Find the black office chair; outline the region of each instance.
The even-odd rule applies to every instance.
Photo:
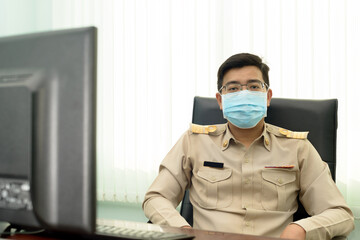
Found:
[[[308,138],[317,150],[324,161],[328,164],[335,182],[336,158],[336,147],[337,115],[338,103],[337,99],[317,100],[307,100],[272,98],[265,122],[294,131],[309,131]],[[224,123],[226,122],[215,98],[195,97],[194,101],[192,122],[196,124],[209,125]],[[180,213],[188,222],[192,227],[193,223],[193,210],[189,198],[188,191],[186,191],[181,206]],[[309,216],[299,201],[299,208],[294,217],[294,221]]]

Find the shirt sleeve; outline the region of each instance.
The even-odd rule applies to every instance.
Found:
[[[190,161],[187,156],[187,153],[189,149],[189,134],[187,131],[178,141],[166,156],[160,166],[159,174],[149,188],[145,196],[143,204],[143,209],[146,217],[154,224],[165,225],[176,227],[189,226],[187,222],[176,209],[176,208],[182,199],[186,188],[190,185],[191,169]]]
[[[304,228],[306,232],[306,239],[331,239],[336,236],[347,236],[354,228],[354,218],[350,209],[347,205],[343,197],[332,178],[328,165],[324,162],[310,142],[305,140],[300,152],[300,187],[301,187],[299,195],[300,200],[311,217],[294,222]]]

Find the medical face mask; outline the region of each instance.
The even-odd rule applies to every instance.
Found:
[[[267,92],[263,92],[259,91],[255,92],[245,90],[237,92],[222,95],[222,102],[223,112],[224,118],[231,122],[231,123],[239,128],[246,128],[244,129],[255,127],[263,117],[266,117],[267,111]]]

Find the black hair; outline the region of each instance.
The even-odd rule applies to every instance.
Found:
[[[269,68],[262,60],[261,58],[255,55],[248,53],[239,53],[241,54],[236,54],[230,57],[219,67],[218,74],[217,86],[218,90],[220,90],[222,86],[223,82],[223,78],[226,73],[230,70],[236,68],[241,68],[247,66],[255,66],[259,68],[262,73],[262,75],[264,82],[268,85],[266,86],[270,86],[268,73],[270,69]]]

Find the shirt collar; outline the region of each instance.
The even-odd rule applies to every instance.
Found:
[[[269,151],[271,150],[271,140],[270,135],[268,131],[269,125],[265,123],[263,132],[262,133],[260,137],[256,140],[254,141],[258,141],[259,140],[263,142],[265,148]],[[222,143],[221,147],[222,151],[225,151],[229,146],[231,142],[232,141],[236,141],[235,137],[232,134],[229,128],[229,126],[230,125],[226,124],[226,129],[224,137]]]
[[[263,143],[265,148],[269,151],[271,151],[271,140],[269,132],[269,126],[266,122],[265,125],[262,136],[263,136]]]
[[[222,151],[226,150],[229,147],[231,140],[235,141],[235,139],[230,130],[229,127],[228,122],[226,125],[226,129],[225,134],[223,139],[221,149],[222,147]]]

